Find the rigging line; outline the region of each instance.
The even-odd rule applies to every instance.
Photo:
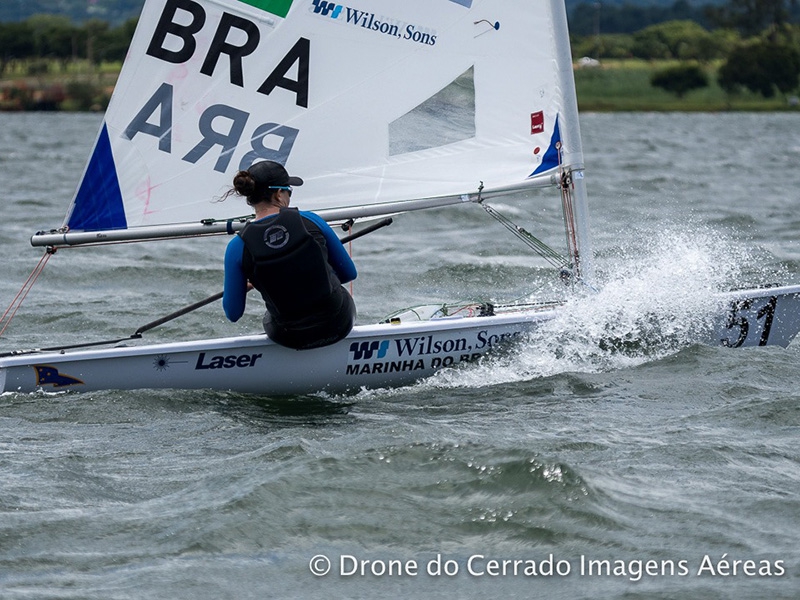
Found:
[[[492,207],[482,202],[481,205],[488,214],[494,218],[509,231],[553,266],[557,268],[564,268],[569,266],[569,261],[564,257],[545,243],[534,236],[523,228],[515,224],[509,219],[497,211]]]
[[[559,141],[556,145],[558,156],[558,168],[560,180],[559,187],[561,193],[562,205],[568,253],[573,264],[569,266],[575,269],[575,273],[580,274],[581,268],[577,235],[577,227],[575,222],[574,205],[574,199],[572,193],[573,186],[572,171],[564,169],[563,163],[562,146]]]
[[[206,218],[200,219],[200,223],[206,225],[224,222],[245,222],[251,220],[255,218],[255,213],[250,213],[252,214],[239,216],[220,219],[210,218]]]
[[[30,291],[38,278],[43,271],[50,258],[55,251],[47,250],[30,274],[0,319],[0,324],[5,323],[0,331],[0,337],[5,332]]]
[[[569,179],[565,173],[562,177],[561,191],[562,203],[562,208],[564,215],[566,230],[568,247],[572,256],[577,256],[577,244],[576,231],[574,217],[574,208]]]

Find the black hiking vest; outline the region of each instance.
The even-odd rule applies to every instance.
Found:
[[[238,233],[244,242],[243,269],[251,283],[261,294],[270,313],[274,318],[284,320],[298,319],[326,309],[341,285],[337,276],[327,261],[327,249],[320,231],[320,242],[306,228],[305,221],[296,208],[282,208],[278,216],[262,222],[250,222]],[[310,221],[309,227],[316,227]]]

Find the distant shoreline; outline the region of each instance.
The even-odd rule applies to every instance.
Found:
[[[782,97],[764,98],[759,95],[747,92],[734,96],[727,95],[716,83],[716,67],[712,65],[705,66],[709,81],[708,87],[693,91],[680,98],[652,86],[650,80],[652,74],[671,62],[663,61],[652,62],[628,59],[601,62],[598,66],[574,68],[579,111],[584,112],[731,112],[800,111],[800,100],[796,97]],[[51,67],[48,73],[33,75],[18,75],[0,79],[0,112],[58,111],[63,112],[101,112],[105,110],[119,74],[120,64],[107,64],[97,68],[78,64],[72,72],[62,73]]]
[[[650,84],[653,74],[666,67],[681,64],[676,61],[648,61],[632,59],[602,61],[597,67],[575,67],[575,78],[579,110],[583,112],[757,112],[798,111],[800,102],[796,97],[776,96],[770,99],[747,91],[734,95],[727,95],[717,83],[717,70],[720,64],[709,64],[702,67],[709,81],[709,86],[687,93],[682,99]]]

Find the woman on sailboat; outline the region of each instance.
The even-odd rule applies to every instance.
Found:
[[[356,278],[357,272],[352,260],[337,236],[326,222],[314,213],[289,207],[293,186],[303,185],[302,178],[290,176],[281,164],[271,161],[261,161],[235,176],[231,192],[244,197],[255,212],[255,219],[246,225],[229,243],[226,250],[223,306],[227,318],[235,323],[244,313],[247,292],[254,287],[261,293],[267,309],[263,321],[265,332],[275,343],[295,349],[308,349],[332,344],[344,338],[352,330],[356,312],[354,302],[342,285]]]

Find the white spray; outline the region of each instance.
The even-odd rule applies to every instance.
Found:
[[[725,307],[718,293],[741,284],[741,265],[751,263],[742,246],[726,240],[717,232],[682,227],[680,231],[640,232],[636,239],[637,250],[622,252],[598,264],[598,289],[594,292],[572,298],[556,318],[544,323],[523,342],[504,355],[488,357],[480,364],[439,373],[427,383],[437,387],[478,387],[545,377],[566,372],[601,372],[634,366],[671,355],[694,344],[709,340]]]

